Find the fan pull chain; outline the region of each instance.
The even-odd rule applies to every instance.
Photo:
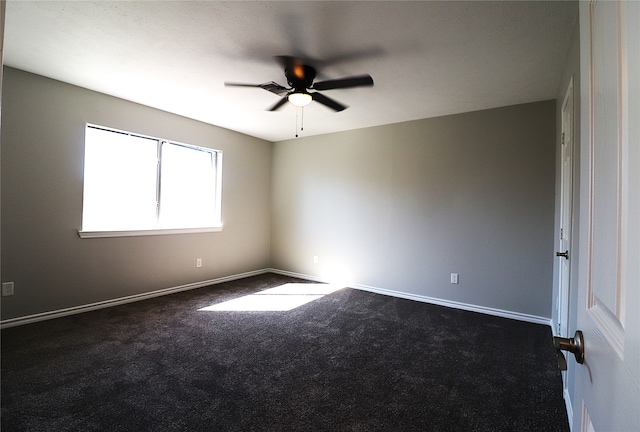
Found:
[[[299,137],[298,132],[298,123],[300,123],[300,129],[301,133],[304,129],[304,124],[303,126],[304,118],[304,107],[296,107],[296,127],[295,138]],[[299,120],[300,117],[300,122]]]

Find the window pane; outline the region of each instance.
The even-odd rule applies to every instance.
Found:
[[[161,228],[192,227],[209,227],[218,225],[216,209],[216,153],[170,143],[162,143],[162,161],[160,187],[160,224]]]
[[[83,230],[88,231],[148,229],[156,227],[157,195],[157,141],[155,140],[87,127],[85,141]]]

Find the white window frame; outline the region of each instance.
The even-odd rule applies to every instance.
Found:
[[[215,154],[216,177],[215,194],[215,218],[218,223],[204,227],[168,228],[138,229],[126,230],[111,230],[99,231],[78,229],[78,234],[82,239],[138,236],[185,234],[216,232],[222,231],[223,227],[221,214],[222,198],[222,163],[223,151],[174,141],[140,134],[94,124],[87,123],[85,127],[85,131],[89,128],[96,128],[111,132],[124,134],[132,136],[154,140],[158,142],[158,149],[165,143],[191,148],[202,151],[210,152]],[[157,181],[159,181],[160,169],[158,169],[158,177]],[[84,179],[83,181],[83,196],[84,194]],[[157,200],[161,199],[158,195]],[[158,163],[161,164],[160,158]]]

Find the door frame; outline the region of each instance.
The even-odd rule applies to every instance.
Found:
[[[575,150],[574,127],[575,109],[573,75],[568,83],[561,109],[561,145],[559,154],[560,172],[559,226],[557,235],[559,249],[568,250],[570,255],[565,268],[564,258],[558,256],[558,293],[556,307],[556,322],[553,331],[555,336],[568,337],[570,306],[569,301],[570,295],[572,264],[573,212]],[[565,148],[570,152],[568,167],[564,164]],[[566,374],[563,373],[563,381],[566,385]]]
[[[574,257],[577,250],[573,248],[573,221],[574,211],[573,204],[575,181],[576,151],[575,128],[575,99],[574,78],[572,75],[566,88],[565,95],[561,106],[560,121],[560,149],[558,153],[560,172],[559,201],[557,202],[558,208],[557,251],[563,252],[568,250],[570,258],[565,261],[564,257],[556,257],[557,273],[557,289],[556,308],[553,329],[553,335],[565,338],[569,337],[570,305],[570,300]],[[572,410],[568,388],[568,371],[562,371],[562,382],[564,397],[568,412],[571,416]],[[566,152],[568,152],[568,163],[565,165]]]

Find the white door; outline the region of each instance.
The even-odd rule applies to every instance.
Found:
[[[580,2],[581,76],[580,221],[579,241],[580,245],[578,291],[578,328],[584,332],[585,363],[576,367],[573,431],[640,431],[640,86],[640,1],[609,2]]]
[[[558,278],[559,276],[556,322],[558,327],[554,330],[555,336],[568,337],[568,330],[570,271],[570,266],[573,253],[570,250],[572,230],[572,207],[573,173],[573,134],[574,112],[573,79],[571,79],[564,98],[561,115],[561,152],[560,175],[561,179],[560,200],[560,218],[558,251],[556,255],[559,260],[559,265]]]

